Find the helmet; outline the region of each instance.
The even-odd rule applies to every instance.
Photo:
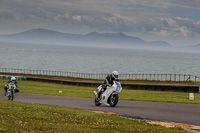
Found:
[[[16,81],[16,78],[15,77],[11,77],[11,81]]]
[[[118,79],[119,73],[116,71],[114,71],[113,70],[112,75],[114,79]]]

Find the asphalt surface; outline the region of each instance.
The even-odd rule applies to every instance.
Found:
[[[98,111],[111,112],[135,118],[142,118],[146,119],[163,121],[170,122],[182,123],[200,126],[200,104],[189,104],[173,103],[155,102],[137,101],[123,100],[119,100],[119,101],[116,107],[110,107],[103,105],[99,106],[95,106],[94,102],[94,98],[85,98],[75,97],[59,96],[43,95],[39,94],[21,93],[17,93],[15,96],[14,101],[19,101],[27,103],[43,104],[66,107],[83,109],[87,110]],[[4,91],[0,91],[0,99],[7,99],[4,95]]]

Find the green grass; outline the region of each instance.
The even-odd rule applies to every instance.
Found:
[[[166,102],[181,103],[185,103],[200,104],[200,94],[198,93],[194,93],[194,100],[189,100],[189,93],[187,92],[180,92],[162,91],[156,91],[138,90],[123,90],[123,91],[120,95],[121,98],[125,100],[130,100],[145,101],[162,102]]]
[[[20,90],[20,92],[29,93],[33,93],[51,95],[69,96],[80,97],[89,97],[93,98],[94,96],[93,91],[96,90],[97,92],[97,87],[91,87],[77,86],[73,86],[60,84],[43,82],[33,81],[18,81],[18,86]],[[123,89],[121,93],[119,95],[120,99],[130,100],[149,101],[165,102],[184,103],[191,103],[200,104],[200,94],[195,92],[194,97],[195,95],[195,100],[189,100],[189,93],[187,92],[180,92],[160,91],[155,91],[139,90]],[[0,79],[0,84],[1,88],[0,88],[2,91],[4,86],[8,80],[2,79]],[[62,90],[62,93],[57,93]]]
[[[0,99],[0,133],[29,132],[74,132],[96,132],[94,133],[103,132],[128,132],[157,133],[164,132],[171,133],[169,132],[175,133],[179,133],[186,132],[180,128],[166,128],[161,126],[149,124],[143,121],[133,120],[122,118],[118,116],[112,115],[100,114],[89,111],[77,109],[73,109],[64,107],[52,106],[44,105],[30,104],[13,101],[3,100]]]

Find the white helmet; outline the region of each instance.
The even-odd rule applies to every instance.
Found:
[[[16,81],[16,78],[15,77],[11,77],[11,81]]]
[[[113,71],[112,74],[113,78],[118,79],[119,73],[117,71]]]

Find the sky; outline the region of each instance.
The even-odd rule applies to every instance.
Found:
[[[127,35],[139,37],[146,41],[166,41],[175,46],[188,46],[198,44],[200,43],[200,0],[0,0],[0,35],[17,33],[32,29],[42,28],[66,33],[83,34],[87,34],[91,32],[108,33],[112,33],[121,32]]]

